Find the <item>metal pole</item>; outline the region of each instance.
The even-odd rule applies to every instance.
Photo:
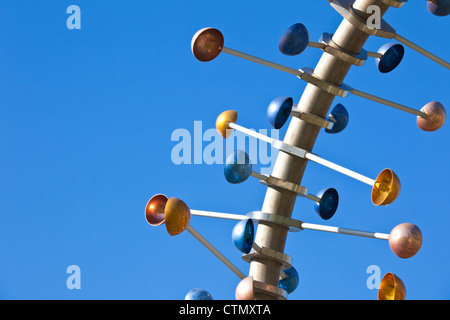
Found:
[[[272,176],[300,185],[308,161],[284,152],[279,152],[273,169]],[[308,83],[298,105],[299,110],[325,118],[333,101],[335,96],[320,89]],[[297,118],[292,118],[284,139],[285,143],[307,150],[312,151],[316,139],[321,129]],[[321,79],[338,86],[342,84],[352,64],[350,64],[324,52],[313,73]],[[268,186],[263,205],[261,211],[290,218],[293,210],[297,195],[291,192],[278,189]],[[333,42],[350,53],[357,54],[361,51],[369,35],[357,29],[347,21],[343,20],[333,37]],[[265,223],[261,221],[258,226],[255,238],[255,242],[264,247],[283,252],[285,245],[288,229],[282,226]],[[281,270],[280,262],[255,257],[250,264],[249,274],[254,280],[271,285],[277,286]],[[382,16],[390,8],[379,0],[356,0],[352,8],[363,16],[370,5],[378,5]],[[255,300],[274,299],[270,295],[260,292],[255,292]]]

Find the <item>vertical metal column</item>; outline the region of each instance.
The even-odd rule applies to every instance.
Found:
[[[299,147],[312,152],[316,138],[319,134],[320,128],[307,123],[293,116],[284,139],[285,143]],[[273,170],[272,176],[300,185],[308,161],[280,151]],[[327,114],[335,96],[328,93],[308,83],[298,105],[301,110],[324,118]],[[291,217],[297,195],[289,191],[274,188],[269,186],[267,190],[261,212],[280,215],[286,217]],[[315,75],[324,80],[340,86],[352,65],[336,58],[324,52],[314,71]],[[356,28],[344,19],[333,36],[333,42],[344,50],[355,54],[359,53],[369,36]],[[260,222],[255,237],[255,242],[260,246],[283,252],[285,245],[288,229],[277,225]],[[268,259],[258,258],[251,261],[249,274],[254,280],[271,285],[278,286],[281,267],[280,263]],[[381,10],[381,17],[389,7],[380,0],[356,0],[352,8],[363,18],[368,18],[367,9],[370,5],[377,5]],[[274,299],[270,295],[255,292],[255,299],[259,300]]]

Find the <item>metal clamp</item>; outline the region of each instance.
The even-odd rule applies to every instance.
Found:
[[[295,146],[290,145],[280,140],[274,140],[272,143],[272,147],[281,151],[297,156],[301,158],[305,158],[307,151],[303,149],[299,148]]]
[[[374,28],[369,28],[366,21],[363,20],[353,9],[352,5],[354,2],[354,0],[333,0],[330,4],[341,16],[358,29],[363,32],[372,35],[378,36],[383,38],[392,39],[396,33],[395,29],[390,26],[384,19],[381,18],[380,29]],[[399,1],[385,1],[394,4],[394,2],[400,2]]]
[[[331,94],[336,95],[341,97],[345,97],[347,96],[349,92],[344,88],[346,87],[336,85],[321,79],[314,75],[314,70],[310,68],[302,68],[304,69],[299,69],[300,75],[298,75],[299,78],[325,91]]]
[[[304,121],[314,125],[317,126],[322,127],[326,129],[331,129],[336,121],[335,119],[331,117],[327,119],[322,118],[312,114],[302,111],[295,109],[291,111],[290,116],[294,116]]]
[[[263,283],[255,280],[253,280],[253,284],[254,292],[260,293],[264,293],[268,295],[273,297],[278,300],[287,300],[288,292],[283,289],[277,286],[272,285]]]
[[[323,33],[319,41],[319,42],[324,44],[323,51],[330,54],[339,59],[348,63],[358,66],[363,66],[368,56],[366,49],[365,51],[363,48],[359,54],[353,54],[339,47],[332,39],[333,34],[327,33]]]
[[[252,176],[256,177],[256,178],[260,179],[260,183],[265,184],[263,185],[277,187],[296,193],[300,196],[304,196],[305,198],[308,194],[308,189],[304,187],[285,180],[280,179],[272,176],[264,175],[254,172],[252,172]]]
[[[278,215],[274,214],[271,214],[259,211],[254,211],[247,214],[248,217],[255,220],[260,221],[267,223],[273,223],[287,228],[292,232],[297,232],[303,230],[302,226],[303,222],[298,220],[296,220]]]
[[[406,5],[407,0],[381,0],[383,3],[391,7],[398,8],[404,7],[403,6],[405,3]]]
[[[292,258],[284,253],[268,248],[259,246],[255,243],[253,243],[252,249],[250,253],[242,256],[243,260],[249,263],[256,259],[264,259],[274,261],[280,264],[282,270],[291,268],[291,264]]]

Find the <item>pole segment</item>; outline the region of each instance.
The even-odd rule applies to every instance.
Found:
[[[285,144],[293,145],[311,152],[321,128],[310,124],[297,118],[292,118],[284,139]],[[298,105],[299,110],[325,118],[334,99],[334,95],[326,92],[313,85],[308,84],[305,89]],[[281,151],[277,157],[272,174],[272,176],[300,185],[308,160],[297,157]],[[297,195],[291,192],[268,186],[261,211],[290,218],[296,201]],[[338,86],[342,84],[352,64],[341,60],[327,53],[323,54],[314,71],[315,75],[322,79]],[[338,46],[351,53],[358,54],[363,47],[369,35],[359,30],[344,19],[334,34],[333,41]],[[272,224],[267,224],[261,221],[258,226],[255,238],[255,242],[262,246],[281,252],[284,250],[288,229],[284,227]],[[250,262],[249,274],[254,280],[271,285],[277,286],[281,270],[281,263],[267,259],[256,258]],[[364,18],[368,18],[367,9],[370,5],[378,5],[382,16],[389,7],[380,0],[356,0],[352,7]],[[274,299],[269,295],[255,291],[255,299],[259,300]]]

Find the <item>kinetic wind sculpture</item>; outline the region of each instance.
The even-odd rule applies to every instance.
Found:
[[[300,23],[290,26],[280,39],[279,50],[284,54],[292,56],[298,55],[308,47],[319,48],[324,52],[315,69],[293,69],[224,46],[224,37],[219,30],[212,28],[203,28],[195,34],[191,44],[192,52],[197,59],[204,62],[213,60],[222,52],[264,65],[296,76],[309,83],[296,107],[291,97],[280,97],[273,100],[267,110],[267,118],[272,127],[279,129],[292,117],[285,139],[281,141],[266,136],[237,124],[237,112],[233,110],[224,111],[216,120],[216,127],[221,136],[226,139],[236,130],[266,142],[280,151],[271,176],[253,172],[251,159],[244,151],[238,150],[228,156],[224,169],[225,178],[232,184],[241,183],[253,176],[268,187],[262,210],[241,215],[195,210],[191,210],[182,200],[159,194],[152,197],[145,208],[146,219],[150,225],[157,226],[165,223],[169,235],[177,235],[187,230],[241,279],[235,291],[236,299],[284,299],[298,286],[298,273],[291,263],[291,257],[282,252],[288,231],[313,230],[387,240],[393,253],[401,258],[410,258],[418,252],[422,243],[422,234],[418,227],[409,223],[403,223],[393,228],[388,234],[306,223],[290,218],[297,195],[313,201],[316,213],[324,220],[330,219],[337,210],[339,199],[337,191],[332,188],[325,189],[316,195],[310,194],[307,188],[300,185],[307,161],[318,163],[371,186],[371,202],[377,206],[390,205],[400,193],[400,180],[391,169],[385,169],[374,179],[365,176],[317,156],[311,152],[320,129],[324,128],[327,133],[338,133],[346,127],[350,116],[344,105],[338,104],[328,113],[335,96],[346,97],[349,93],[416,115],[419,129],[432,132],[443,126],[446,116],[445,108],[437,101],[430,102],[419,110],[355,89],[342,82],[351,66],[362,66],[368,57],[373,57],[380,72],[387,73],[396,68],[406,52],[402,44],[388,43],[375,52],[365,51],[363,46],[370,35],[397,40],[448,69],[449,63],[401,36],[382,19],[380,29],[369,28],[366,22],[368,17],[367,8],[372,5],[377,5],[382,15],[391,7],[401,8],[407,0],[329,0],[330,4],[344,19],[334,34],[324,33],[318,42],[311,42],[306,27]],[[250,263],[249,276],[244,274],[190,225],[191,215],[235,220],[239,221],[232,232],[232,239],[235,245],[243,254],[242,259]],[[405,299],[406,289],[401,279],[392,273],[388,273],[383,277],[378,294],[378,299],[385,300]],[[435,15],[444,16],[450,14],[450,0],[431,0],[426,2],[428,10]],[[186,295],[185,299],[208,300],[212,299],[210,294],[200,289],[193,289]]]

